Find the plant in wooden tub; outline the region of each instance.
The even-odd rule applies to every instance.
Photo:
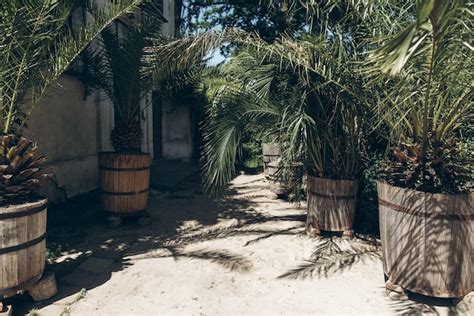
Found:
[[[142,109],[142,103],[151,90],[150,81],[142,75],[142,61],[143,49],[147,43],[147,38],[160,30],[161,18],[157,7],[152,10],[143,11],[139,14],[132,14],[107,28],[102,31],[99,45],[90,48],[86,57],[86,64],[85,81],[88,87],[102,89],[113,103],[115,119],[115,125],[111,132],[110,140],[115,152],[100,152],[99,157],[99,183],[101,191],[101,202],[103,210],[108,213],[111,223],[116,224],[120,223],[122,217],[146,215],[148,196],[151,160],[151,154],[141,152],[143,133],[140,122],[140,116]]]
[[[143,1],[116,1],[99,9],[91,1],[59,1],[55,0],[33,1],[13,0],[1,2],[0,7],[0,95],[0,287],[0,299],[17,291],[26,289],[41,278],[45,265],[46,210],[47,200],[39,195],[38,191],[41,181],[50,175],[50,170],[42,166],[46,160],[35,143],[21,136],[31,113],[45,94],[49,91],[61,75],[104,27],[119,16],[135,7]],[[68,20],[77,9],[89,13],[87,21],[78,21],[73,30]]]
[[[313,136],[320,137],[323,132],[329,135],[327,128],[338,128],[331,136],[338,140],[344,153],[353,149],[359,145],[362,121],[355,121],[349,126],[350,118],[340,119],[343,115],[352,115],[353,118],[363,111],[361,104],[367,103],[367,99],[358,90],[364,90],[361,81],[361,76],[354,72],[353,64],[359,61],[360,53],[352,51],[350,40],[345,34],[339,34],[337,25],[329,32],[335,35],[328,39],[324,33],[317,35],[306,34],[300,38],[284,36],[269,44],[255,34],[233,29],[229,29],[222,32],[207,32],[195,38],[191,37],[173,41],[164,45],[156,45],[147,49],[149,63],[153,65],[178,60],[185,62],[205,56],[228,41],[245,48],[245,52],[235,55],[225,67],[230,75],[228,82],[218,82],[214,100],[209,108],[208,115],[204,128],[203,172],[206,189],[210,192],[218,191],[234,177],[234,164],[239,142],[246,131],[254,124],[263,129],[265,136],[277,135],[280,142],[285,147],[281,156],[282,171],[293,169],[284,166],[291,166],[298,161],[303,162],[308,155],[308,147]],[[357,140],[352,146],[345,148],[341,141],[346,135],[350,135]],[[349,162],[345,168],[358,168],[358,162],[356,158]],[[317,150],[323,150],[331,147],[331,141],[326,141],[326,145]],[[338,163],[347,163],[344,157],[333,164],[339,168]],[[235,77],[235,69],[244,69],[240,75]],[[272,170],[279,169],[273,162]],[[314,226],[313,219],[307,227]],[[339,118],[334,121],[332,113]],[[337,125],[342,123],[348,123],[341,127]],[[344,41],[335,40],[344,37]],[[351,127],[354,131],[345,131]],[[342,130],[344,134],[336,135]]]
[[[399,21],[401,32],[372,53],[371,69],[377,71],[376,77],[385,85],[385,94],[377,108],[382,119],[391,127],[392,145],[391,151],[382,171],[382,179],[378,184],[380,227],[383,251],[383,269],[388,278],[387,288],[394,290],[407,290],[426,295],[438,297],[461,297],[472,291],[474,286],[474,198],[472,190],[473,176],[472,124],[473,114],[473,87],[472,83],[474,64],[472,56],[472,20],[467,1],[433,1],[425,0],[418,3],[416,14],[406,21]],[[379,70],[391,74],[384,76]]]
[[[273,162],[278,160],[282,156],[282,152],[281,145],[277,142],[264,142],[266,143],[262,143],[262,152],[263,156],[264,172],[267,177],[268,175],[269,164]]]
[[[362,146],[361,131],[362,124],[356,110],[353,108],[354,102],[348,99],[342,100],[342,104],[327,106],[337,98],[331,99],[323,106],[315,108],[314,118],[315,123],[308,138],[308,157],[309,167],[307,181],[307,189],[308,211],[306,223],[306,232],[311,236],[319,235],[321,231],[343,231],[343,236],[352,237],[356,205],[356,196],[358,189],[357,177],[361,169],[361,150]]]
[[[46,158],[39,152],[39,148],[31,141],[23,137],[11,135],[2,135],[0,139],[0,261],[1,276],[0,280],[0,300],[2,295],[8,296],[21,289],[27,289],[41,278],[45,265],[45,248],[46,226],[47,200],[38,193],[40,183],[50,175],[49,170],[43,167]]]

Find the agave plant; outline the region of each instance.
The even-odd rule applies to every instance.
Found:
[[[37,194],[38,181],[50,172],[41,169],[45,158],[39,154],[37,146],[20,136],[32,112],[43,96],[49,92],[63,72],[68,69],[76,58],[103,29],[113,21],[127,12],[132,12],[136,6],[147,1],[133,0],[120,0],[98,7],[95,1],[84,0],[72,1],[44,0],[13,0],[0,2],[0,57],[2,61],[0,65],[0,110],[1,146],[0,156],[2,204],[18,203],[27,199],[34,199]],[[81,7],[84,11],[84,20],[72,22],[72,17]]]
[[[472,57],[472,4],[467,1],[441,1],[425,0],[418,3],[410,24],[403,21],[391,25],[402,30],[371,53],[370,71],[375,72],[375,80],[383,84],[384,90],[377,107],[377,114],[392,130],[392,151],[386,166],[383,171],[384,178],[394,185],[431,192],[455,193],[469,190],[473,179],[473,151],[460,142],[473,120],[473,93],[472,71],[474,64]]]

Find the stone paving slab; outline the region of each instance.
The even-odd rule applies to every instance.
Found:
[[[63,277],[60,281],[62,283],[66,283],[68,284],[86,288],[91,286],[97,283],[98,275],[94,273],[80,269],[76,269],[71,273]]]
[[[123,254],[121,250],[105,250],[99,249],[101,250],[94,250],[94,256],[92,257],[103,259],[111,260],[115,262],[121,260],[123,256]]]
[[[85,271],[96,273],[103,273],[110,269],[111,264],[112,266],[113,260],[111,259],[107,259],[95,257],[90,257],[82,263],[79,267],[81,269]]]

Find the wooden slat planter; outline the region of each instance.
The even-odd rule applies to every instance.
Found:
[[[279,168],[290,168],[294,170],[290,170],[295,173],[302,172],[303,164],[301,163],[294,163],[290,166],[281,166],[279,160],[276,160],[269,163],[267,167],[268,176],[267,177],[269,182],[270,190],[276,194],[281,195],[285,195],[290,194],[294,187],[294,179],[283,179],[279,178],[279,173],[285,172]]]
[[[306,230],[309,235],[318,235],[321,230],[328,231],[342,231],[346,235],[352,235],[353,224],[355,215],[356,195],[358,186],[356,180],[335,180],[308,176],[308,184],[307,188],[308,200],[308,209],[306,225]]]
[[[377,186],[379,202],[380,230],[382,244],[383,266],[384,272],[389,278],[389,282],[416,293],[442,298],[461,297],[474,290],[474,193],[460,195],[432,194],[393,186],[378,181]]]
[[[104,152],[99,154],[99,178],[101,193],[101,202],[103,210],[112,215],[121,217],[138,215],[146,210],[147,206],[149,185],[151,158],[150,154],[122,154],[110,152]]]
[[[263,158],[264,170],[264,174],[268,176],[268,164],[279,159],[281,156],[281,148],[279,144],[275,143],[263,143],[262,146]]]
[[[5,295],[9,295],[19,290],[24,290],[39,280],[44,272],[45,262],[45,246],[47,211],[47,199],[36,202],[6,207],[0,207],[0,296]]]

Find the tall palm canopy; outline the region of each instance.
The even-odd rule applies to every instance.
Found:
[[[234,59],[242,58],[240,50],[248,50],[259,62],[259,66],[272,66],[280,72],[289,73],[298,79],[292,84],[301,96],[301,111],[294,110],[295,100],[290,106],[281,103],[279,112],[292,114],[281,120],[279,135],[285,135],[286,150],[284,159],[308,159],[316,175],[333,178],[354,178],[360,169],[365,140],[369,133],[389,128],[393,133],[379,133],[395,144],[408,141],[416,143],[416,161],[428,160],[428,152],[439,147],[439,143],[452,138],[454,132],[472,118],[472,63],[470,42],[472,22],[465,19],[472,13],[467,1],[443,1],[425,0],[418,3],[403,1],[306,1],[295,0],[287,2],[307,12],[309,26],[317,19],[317,30],[310,28],[297,34],[285,35],[269,43],[256,34],[234,29],[206,32],[198,36],[172,40],[165,44],[159,40],[147,50],[146,60],[152,72],[165,62],[177,61],[183,64],[203,59],[212,51],[230,43],[235,47]],[[224,110],[233,114],[224,116],[237,124],[230,125],[219,116],[208,116],[215,123],[207,122],[208,136],[204,150],[205,183],[208,188],[221,187],[231,179],[236,148],[239,141],[237,125],[245,122],[243,113],[247,113],[243,106],[238,111],[235,103],[243,104],[252,80],[243,80],[238,93],[230,93],[240,97],[239,102],[233,102],[235,108]],[[270,71],[261,76],[251,73],[256,83],[271,78]],[[415,177],[409,187],[417,188],[422,181]],[[266,1],[267,5],[279,5],[280,1]],[[380,119],[376,122],[370,122],[375,115]],[[228,129],[216,132],[226,124]],[[384,75],[389,71],[397,77]],[[418,174],[426,180],[424,171]],[[402,70],[405,64],[412,66]],[[253,97],[266,94],[255,93]],[[216,100],[222,100],[222,93]]]

